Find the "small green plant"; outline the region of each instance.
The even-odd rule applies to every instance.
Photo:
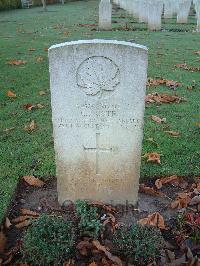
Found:
[[[70,253],[72,253],[75,245],[75,231],[73,227],[71,222],[66,222],[63,218],[57,217],[53,217],[45,214],[41,215],[39,219],[33,222],[32,226],[28,228],[24,236],[23,241],[22,252],[25,260],[35,265],[48,265],[52,263],[59,266],[62,261],[60,261],[69,258]]]
[[[99,215],[96,207],[92,207],[85,201],[81,200],[77,200],[75,204],[76,206],[76,213],[78,220],[78,227],[80,231],[80,235],[83,236],[90,236],[96,238],[98,238],[99,235],[101,230],[102,230],[102,225],[100,221],[99,219],[98,221]]]
[[[159,258],[161,249],[164,245],[164,241],[159,230],[153,227],[138,225],[140,224],[134,224],[129,227],[125,225],[116,230],[113,236],[114,252],[119,255],[126,257],[130,263],[132,263],[135,265],[146,265],[151,262]]]

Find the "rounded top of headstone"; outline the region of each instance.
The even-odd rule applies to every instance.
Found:
[[[107,44],[118,45],[127,46],[143,50],[148,51],[148,48],[145,46],[130,42],[123,41],[111,40],[97,39],[93,39],[91,40],[82,40],[67,42],[62,43],[54,45],[53,45],[49,48],[49,52],[50,51],[54,49],[61,48],[68,46],[74,46],[84,44]]]

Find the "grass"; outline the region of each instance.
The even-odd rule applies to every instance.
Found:
[[[141,177],[145,178],[149,177],[175,174],[191,177],[199,174],[200,151],[199,128],[196,124],[200,122],[199,111],[199,101],[200,73],[175,68],[173,65],[186,62],[190,66],[199,66],[200,57],[193,52],[199,50],[200,35],[194,32],[196,20],[191,15],[187,25],[175,25],[175,19],[163,20],[163,32],[148,32],[145,24],[139,24],[129,17],[124,17],[124,12],[120,10],[114,12],[113,21],[119,23],[113,23],[113,31],[100,32],[95,30],[96,26],[84,26],[78,24],[97,24],[98,1],[88,1],[70,2],[64,6],[58,5],[48,6],[48,12],[44,13],[40,7],[23,10],[16,10],[1,12],[0,25],[0,141],[0,156],[1,160],[0,173],[0,221],[3,216],[11,198],[19,178],[25,175],[33,175],[46,179],[55,175],[55,165],[52,133],[48,62],[47,53],[44,48],[56,43],[73,40],[99,38],[125,40],[131,40],[137,43],[145,45],[149,48],[149,60],[148,77],[161,77],[175,80],[184,84],[175,91],[180,96],[186,98],[187,102],[160,105],[152,104],[146,107],[143,149],[143,155],[147,152],[158,152],[162,154],[161,165],[148,164],[142,159],[141,172]],[[156,115],[167,119],[168,130],[181,131],[181,136],[176,138],[168,135],[163,130],[166,125],[158,125],[149,119],[149,115]],[[34,104],[39,103],[45,105],[45,108],[31,111],[24,109],[23,105],[28,103]],[[158,92],[175,93],[166,87],[161,86],[148,89],[148,93]],[[19,59],[28,61],[25,65],[17,66],[8,65],[7,62],[13,59]],[[24,130],[25,125],[29,124],[33,119],[37,124],[37,129],[31,133]],[[17,96],[16,100],[6,96],[7,90],[12,90]],[[187,90],[187,86],[191,85],[194,79],[197,85],[194,90]],[[35,59],[39,56],[43,56],[46,60],[39,62]],[[40,96],[38,91],[45,91],[46,95]],[[148,138],[154,138],[156,143],[149,142]],[[4,130],[14,127],[10,132]],[[35,48],[35,51],[29,51],[29,48]]]

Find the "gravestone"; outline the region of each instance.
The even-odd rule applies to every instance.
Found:
[[[147,67],[147,47],[127,42],[103,40],[89,40],[64,43],[52,46],[49,50],[51,95],[52,107],[52,116],[56,157],[58,197],[60,205],[67,200],[74,201],[78,199],[92,199],[114,204],[129,202],[135,204],[137,200],[140,171],[141,149],[143,134],[143,117],[144,113]]]
[[[100,4],[99,5],[99,29],[104,30],[108,30],[112,28],[112,3],[111,5],[110,0],[101,0]]]
[[[186,0],[184,1],[179,4],[179,8],[177,14],[177,23],[187,23],[188,18],[191,4],[191,0],[187,1],[189,0]]]

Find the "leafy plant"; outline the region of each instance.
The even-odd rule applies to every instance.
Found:
[[[99,235],[101,230],[102,230],[102,225],[100,221],[101,220],[98,220],[99,215],[96,207],[91,207],[86,201],[78,200],[77,200],[75,204],[76,206],[76,212],[78,220],[78,227],[80,231],[80,235],[85,236],[90,236],[96,238],[98,238]]]
[[[73,251],[75,244],[75,232],[71,222],[66,222],[63,218],[57,217],[53,217],[45,214],[41,215],[39,219],[33,222],[32,226],[28,228],[24,236],[22,250],[24,257],[26,261],[31,263],[34,265],[48,265],[51,263],[56,263],[57,266],[61,263],[61,259],[67,259]]]
[[[146,265],[150,262],[155,260],[159,258],[161,249],[164,244],[164,241],[159,230],[154,227],[147,226],[143,226],[138,224],[134,224],[129,227],[125,225],[121,227],[115,231],[113,236],[114,252],[127,258],[129,262],[133,263],[135,265]]]

